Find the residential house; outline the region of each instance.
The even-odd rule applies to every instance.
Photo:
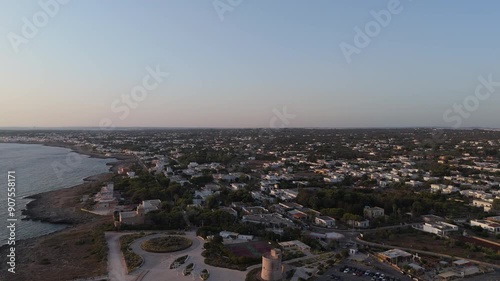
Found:
[[[119,223],[121,224],[136,225],[145,224],[145,215],[150,212],[155,211],[160,209],[161,201],[157,199],[155,200],[148,200],[144,201],[138,206],[136,211],[124,212],[119,212]]]
[[[470,222],[471,226],[478,226],[488,231],[496,234],[500,233],[500,224],[495,222],[487,221],[489,220],[471,220]]]
[[[288,211],[289,218],[290,217],[297,220],[306,220],[308,217],[309,216],[305,213],[301,211],[295,209]]]
[[[346,223],[351,226],[357,228],[368,228],[370,224],[371,223],[367,220],[350,220]]]
[[[335,227],[336,223],[336,221],[334,218],[327,216],[320,216],[315,218],[315,223],[318,225],[329,228],[334,227]]]
[[[306,251],[310,251],[311,247],[304,243],[298,240],[294,240],[292,241],[282,242],[278,244],[285,250],[299,250],[303,252]]]
[[[441,221],[438,222],[428,223],[413,226],[415,229],[434,234],[442,237],[446,237],[448,236],[450,232],[458,231],[458,226]]]
[[[492,202],[493,200],[484,201],[482,200],[473,200],[473,206],[483,208],[484,212],[489,212],[492,208]]]
[[[383,208],[377,207],[373,207],[365,206],[364,211],[364,217],[367,218],[371,219],[375,218],[384,217],[385,213]]]
[[[294,227],[294,222],[289,219],[285,218],[279,214],[274,213],[272,214],[248,215],[244,216],[243,215],[242,222],[247,223],[261,224],[266,226],[279,228],[282,227]]]

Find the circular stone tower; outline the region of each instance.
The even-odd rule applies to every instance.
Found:
[[[282,256],[281,250],[277,249],[272,249],[270,253],[262,257],[262,267],[261,278],[266,281],[281,281],[283,277]]]

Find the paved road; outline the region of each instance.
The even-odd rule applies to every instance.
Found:
[[[378,227],[379,228],[366,229],[354,228],[356,229],[351,228],[347,229],[329,228],[322,227],[318,226],[311,226],[312,230],[319,233],[336,232],[341,233],[345,235],[345,233],[353,233],[357,235],[360,233],[365,233],[376,232],[381,230],[385,230],[401,228],[407,228],[420,223],[414,223],[412,224],[394,225],[390,226]]]
[[[127,275],[126,265],[121,252],[119,238],[124,235],[128,234],[130,233],[106,232],[105,235],[107,242],[109,250],[108,251],[108,273],[110,281],[130,281],[134,279],[134,277]]]
[[[203,250],[204,241],[196,236],[195,232],[187,232],[185,236],[193,241],[193,245],[189,248],[185,250],[173,253],[162,254],[156,253],[150,253],[142,250],[140,246],[142,242],[154,238],[167,235],[162,233],[147,236],[134,241],[131,245],[132,250],[143,258],[144,262],[141,268],[128,275],[126,266],[120,250],[119,239],[121,236],[139,232],[129,232],[125,233],[119,232],[107,232],[106,237],[109,249],[108,258],[108,269],[110,281],[179,281],[200,280],[198,276],[201,270],[208,269],[210,273],[209,280],[220,281],[243,281],[250,270],[261,267],[260,264],[250,267],[245,271],[239,271],[209,266],[204,263],[204,258],[201,254]],[[184,255],[189,255],[189,260],[183,267],[171,270],[169,266],[175,259]],[[185,266],[190,263],[195,263],[195,270],[192,276],[183,276],[182,272]],[[291,263],[312,258],[316,256],[307,256],[284,262]]]
[[[448,255],[434,252],[418,250],[410,248],[392,246],[390,245],[385,245],[376,243],[368,242],[358,238],[356,238],[356,242],[366,245],[388,249],[399,249],[404,251],[415,252],[417,253],[431,256],[448,258],[453,259],[462,259],[470,261],[470,262],[486,266],[491,267],[495,269],[500,269],[500,265],[483,262],[466,258]]]

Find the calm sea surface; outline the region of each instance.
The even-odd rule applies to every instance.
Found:
[[[0,143],[0,245],[6,244],[8,232],[6,227],[8,215],[7,208],[7,193],[8,171],[15,171],[16,179],[16,215],[17,220],[16,240],[24,239],[44,235],[61,229],[65,226],[31,221],[22,221],[21,211],[30,200],[23,197],[40,193],[69,187],[83,183],[84,178],[109,171],[107,163],[116,161],[116,159],[99,159],[75,153],[68,149],[38,145],[32,145],[5,143]]]

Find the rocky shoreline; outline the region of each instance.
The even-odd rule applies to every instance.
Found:
[[[95,216],[81,211],[81,206],[80,198],[89,191],[92,191],[100,186],[105,182],[111,180],[113,173],[104,173],[92,177],[93,180],[87,180],[83,183],[72,187],[46,192],[27,197],[28,198],[33,200],[28,203],[25,210],[22,213],[26,219],[34,220],[56,224],[75,224],[84,223],[92,220]]]
[[[28,203],[25,210],[21,213],[28,219],[57,224],[67,224],[72,225],[91,221],[97,216],[81,211],[81,205],[80,198],[85,195],[98,189],[104,183],[111,180],[114,174],[117,173],[119,168],[127,165],[135,161],[135,157],[130,155],[121,154],[105,155],[101,153],[95,152],[85,147],[78,146],[61,143],[30,143],[24,142],[23,144],[39,144],[47,146],[67,148],[76,153],[102,159],[114,158],[118,160],[107,164],[109,167],[109,172],[90,176],[84,179],[84,183],[70,187],[32,195],[25,198],[34,199]]]
[[[76,278],[85,278],[106,274],[106,263],[89,256],[88,252],[95,247],[91,244],[80,245],[81,241],[93,233],[94,229],[108,223],[112,222],[111,216],[105,217],[92,214],[81,210],[83,204],[81,200],[82,196],[97,192],[103,183],[111,180],[120,167],[132,165],[138,160],[133,155],[117,154],[108,156],[90,150],[84,147],[78,147],[61,143],[26,143],[16,142],[22,144],[37,144],[67,148],[77,153],[96,158],[114,158],[118,160],[108,163],[109,172],[90,176],[84,179],[83,183],[70,187],[42,193],[26,197],[33,200],[28,203],[23,213],[27,219],[56,224],[64,224],[69,226],[65,229],[42,236],[16,241],[17,267],[23,271],[12,276],[0,271],[0,280],[26,280],[32,276],[39,276],[39,280],[70,280]],[[45,265],[46,260],[55,262],[60,260],[64,262],[64,266],[52,264]],[[0,248],[0,253],[3,257],[9,247],[5,245]],[[85,249],[68,249],[74,247],[88,247]],[[77,242],[73,241],[74,237],[80,237]],[[64,246],[59,248],[59,244]]]

